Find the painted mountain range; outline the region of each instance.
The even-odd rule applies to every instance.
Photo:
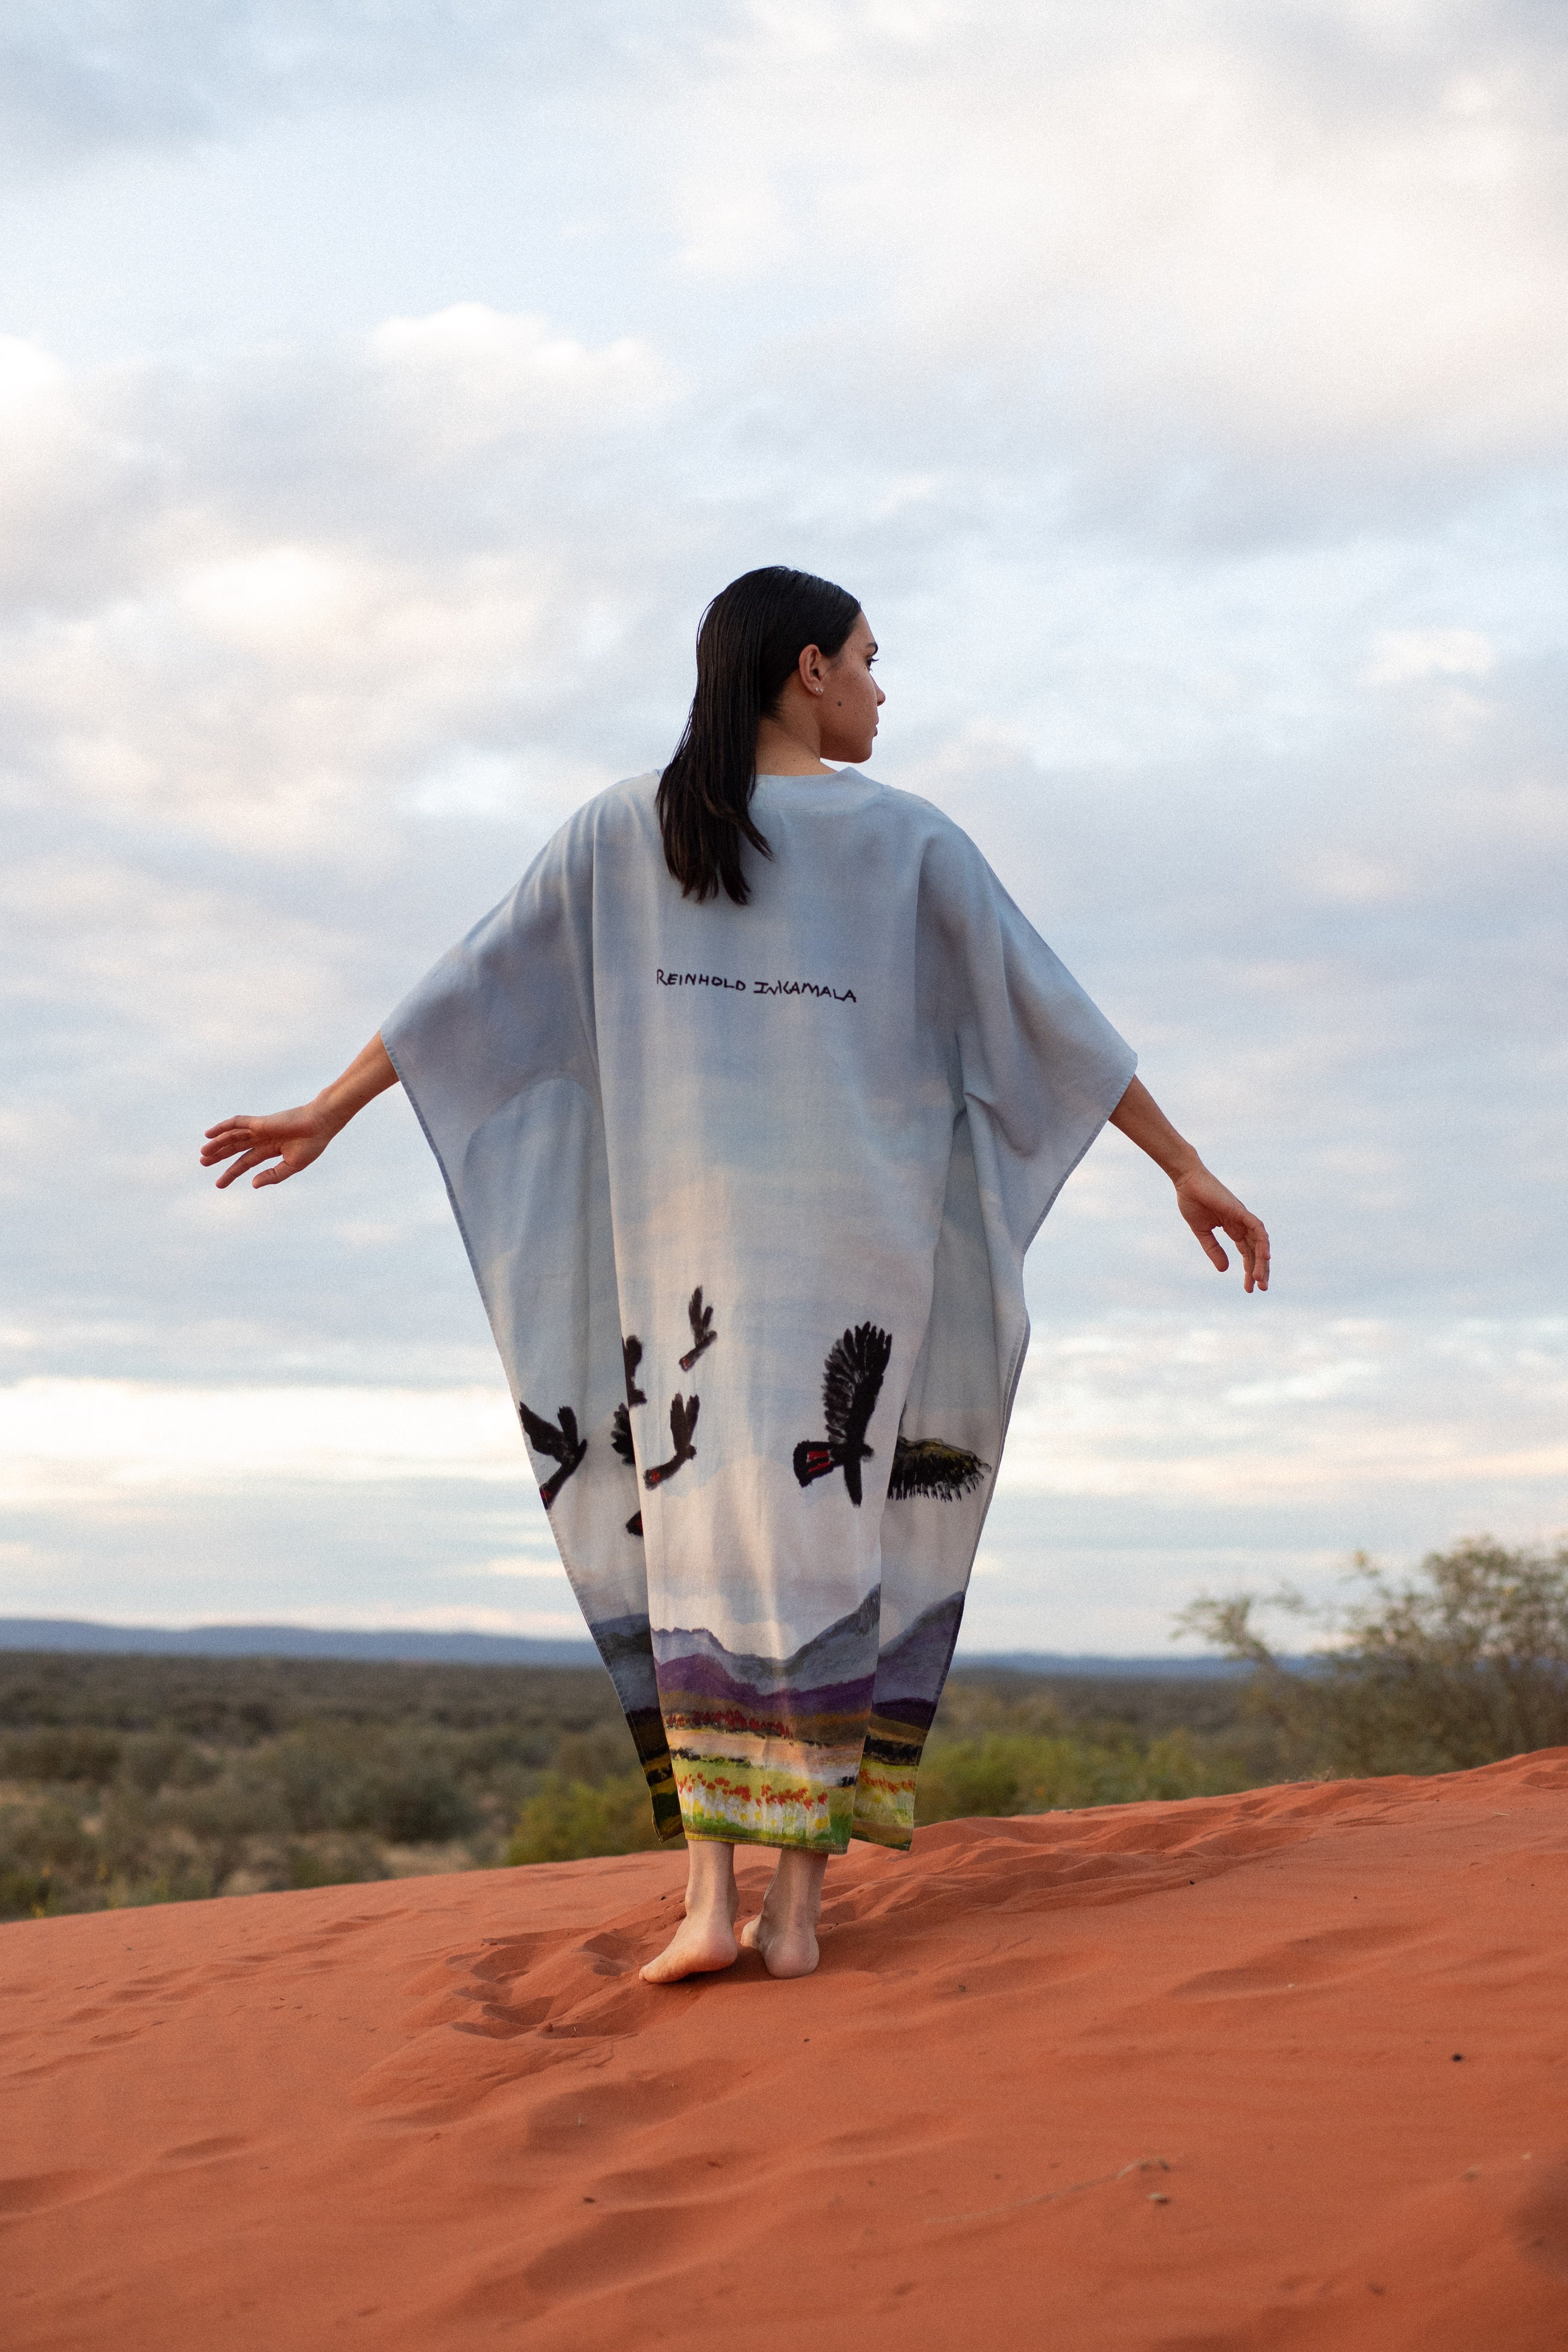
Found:
[[[907,1725],[923,1733],[929,1730],[949,1670],[964,1607],[964,1594],[955,1591],[922,1612],[879,1657],[876,1679],[875,1713],[880,1718]]]
[[[874,1586],[853,1610],[782,1659],[732,1651],[705,1627],[655,1629],[639,1614],[596,1622],[593,1633],[635,1732],[662,1831],[675,1816],[675,1784],[679,1784],[692,1833],[761,1843],[806,1840],[839,1849],[850,1832],[891,1845],[907,1845],[912,1831],[915,1773],[956,1642],[963,1596],[954,1593],[925,1612],[879,1654],[880,1589]]]
[[[823,1727],[817,1735],[837,1745],[848,1729],[844,1718],[867,1713],[874,1686],[878,1716],[923,1732],[929,1727],[950,1664],[963,1607],[963,1596],[952,1594],[930,1609],[879,1654],[879,1588],[871,1588],[858,1606],[783,1659],[731,1651],[706,1628],[653,1629],[652,1646],[661,1702],[668,1716],[672,1700],[680,1715],[736,1712],[761,1726],[764,1717],[786,1736],[811,1738],[806,1721],[816,1718]]]

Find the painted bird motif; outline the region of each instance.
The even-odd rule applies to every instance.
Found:
[[[701,1355],[715,1343],[718,1335],[712,1328],[713,1310],[711,1306],[704,1306],[702,1286],[699,1286],[694,1291],[689,1303],[688,1313],[694,1344],[690,1349],[679,1359],[680,1370],[689,1371]]]
[[[670,1460],[644,1472],[644,1485],[651,1490],[672,1477],[686,1462],[695,1459],[695,1448],[691,1441],[700,1412],[700,1398],[694,1393],[689,1401],[678,1392],[670,1403],[669,1421],[674,1451]]]
[[[559,1410],[558,1423],[548,1423],[520,1400],[519,1412],[525,1435],[533,1450],[556,1462],[559,1466],[541,1487],[541,1499],[548,1511],[559,1494],[563,1486],[580,1465],[587,1450],[587,1440],[580,1438],[575,1412],[564,1404]]]
[[[637,1385],[637,1374],[643,1354],[643,1345],[638,1336],[623,1337],[623,1363],[627,1408],[647,1402],[646,1392]]]
[[[635,1450],[627,1404],[617,1404],[613,1411],[611,1444],[616,1454],[635,1472]],[[626,1524],[626,1533],[640,1538],[644,1535],[640,1508]],[[641,1392],[637,1391],[636,1402],[647,1402]]]
[[[900,1434],[897,1437],[888,1490],[889,1501],[927,1496],[952,1501],[973,1490],[991,1466],[972,1452],[936,1439],[908,1441]]]
[[[847,1330],[833,1343],[826,1360],[823,1391],[826,1441],[802,1441],[794,1451],[795,1474],[803,1488],[840,1467],[851,1502],[858,1507],[862,1500],[861,1464],[874,1454],[865,1439],[890,1357],[892,1336],[868,1321]]]

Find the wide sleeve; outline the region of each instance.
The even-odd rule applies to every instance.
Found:
[[[1118,1104],[1136,1069],[1137,1056],[1015,904],[977,849],[957,829],[944,829],[929,845],[922,872],[922,984],[930,1009],[951,1036],[955,1086],[967,1110],[981,1181],[1019,1259],[1065,1183]]]
[[[578,1417],[613,1406],[619,1360],[594,1006],[594,835],[590,814],[581,812],[544,849],[515,890],[427,973],[383,1024],[383,1040],[439,1164],[515,1398],[568,1403]]]
[[[568,826],[552,839],[511,893],[428,971],[383,1024],[382,1039],[449,1180],[461,1157],[461,1139],[478,1131],[500,1106],[542,1077],[566,1076],[596,1089],[597,1066],[594,1037],[591,845],[580,826]]]

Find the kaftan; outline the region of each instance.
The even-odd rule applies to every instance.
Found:
[[[1021,1268],[1030,1237],[1130,1081],[1136,1057],[1020,914],[969,838],[931,804],[858,775],[758,779],[752,811],[773,856],[748,855],[751,904],[684,899],[664,860],[650,774],[587,802],[548,844],[521,884],[399,1005],[382,1034],[444,1171],[566,1569],[638,1745],[660,1833],[841,1852],[850,1834],[903,1848],[912,1834],[916,1768],[950,1661],[1028,1335]]]

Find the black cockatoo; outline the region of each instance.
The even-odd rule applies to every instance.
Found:
[[[907,1441],[900,1433],[895,1441],[894,1458],[888,1489],[889,1500],[900,1500],[918,1496],[934,1496],[952,1501],[973,1490],[991,1466],[972,1452],[936,1439]]]
[[[541,1499],[548,1510],[565,1482],[582,1463],[587,1449],[586,1440],[580,1438],[575,1412],[568,1406],[559,1408],[558,1425],[546,1422],[520,1400],[519,1410],[523,1429],[531,1448],[555,1461],[560,1465],[541,1488]]]
[[[702,1286],[699,1286],[694,1291],[689,1303],[688,1313],[694,1344],[690,1349],[679,1359],[680,1369],[688,1372],[705,1350],[715,1343],[718,1335],[712,1328],[712,1306],[704,1307]]]
[[[674,1450],[671,1460],[645,1471],[643,1483],[650,1489],[658,1486],[675,1475],[683,1464],[695,1458],[695,1448],[691,1442],[700,1412],[700,1399],[695,1393],[688,1400],[679,1393],[670,1401],[669,1420]]]
[[[851,1502],[859,1507],[862,1499],[861,1463],[873,1455],[864,1440],[891,1354],[891,1335],[868,1322],[846,1331],[830,1348],[826,1362],[823,1390],[826,1441],[801,1441],[793,1454],[795,1474],[803,1487],[841,1467]]]
[[[637,1374],[644,1350],[640,1339],[635,1335],[623,1338],[623,1364],[627,1406],[632,1407],[647,1402],[646,1392],[637,1385]]]
[[[635,1472],[635,1450],[628,1409],[626,1404],[616,1404],[612,1414],[612,1448],[619,1458]],[[625,1525],[627,1533],[640,1538],[644,1534],[640,1509]],[[637,1401],[646,1402],[638,1391]]]

